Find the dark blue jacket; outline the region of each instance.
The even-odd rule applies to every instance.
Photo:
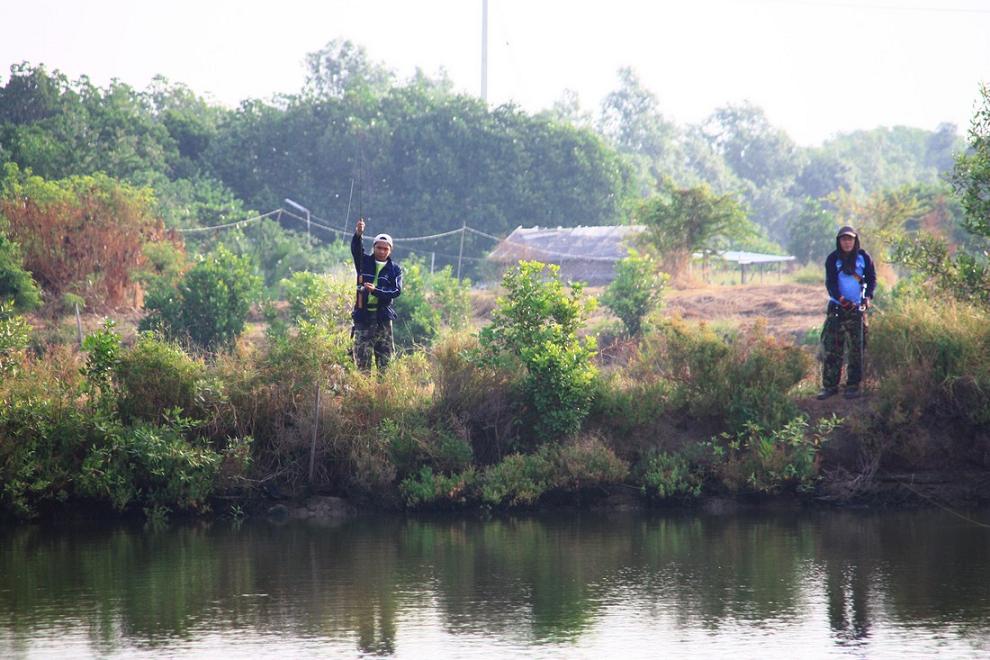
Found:
[[[373,293],[378,299],[377,316],[372,316],[367,310],[368,294],[362,287],[358,294],[361,304],[359,309],[356,299],[352,317],[354,321],[361,322],[368,322],[375,319],[382,321],[396,319],[396,314],[391,302],[401,294],[402,282],[401,268],[388,257],[385,265],[378,275],[377,283]],[[373,254],[367,254],[363,252],[363,246],[362,237],[354,234],[352,238],[351,249],[357,275],[362,276],[362,282],[375,282],[376,261]]]
[[[839,273],[842,267],[841,250],[834,250],[825,260],[825,281],[828,294],[833,301],[838,302],[841,295],[839,283]],[[865,250],[859,249],[858,254],[863,260],[862,272],[856,274],[860,284],[860,291],[863,291],[863,297],[872,299],[876,285],[876,275],[873,260]],[[858,304],[860,300],[856,299],[851,301]]]

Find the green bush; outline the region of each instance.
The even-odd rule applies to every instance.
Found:
[[[600,487],[623,482],[629,474],[629,466],[598,438],[593,436],[585,436],[561,446],[556,452],[555,461],[556,467],[553,484],[556,488],[567,491],[579,491],[590,488]]]
[[[868,369],[879,377],[878,408],[881,415],[944,420],[967,424],[974,430],[990,427],[990,314],[980,308],[944,300],[933,301],[915,298],[902,301],[872,318],[866,357]]]
[[[133,346],[123,351],[115,366],[115,376],[119,389],[118,410],[125,424],[137,420],[161,424],[165,412],[174,408],[180,409],[184,415],[202,417],[204,413],[205,396],[209,388],[206,382],[206,367],[204,363],[187,355],[177,344],[160,339],[149,333],[143,333]]]
[[[13,375],[24,358],[24,351],[28,344],[30,336],[30,327],[23,317],[13,313],[13,304],[9,302],[0,300],[0,382],[9,375]]]
[[[722,336],[705,324],[694,326],[674,318],[662,324],[656,332],[644,337],[630,370],[629,377],[646,383],[659,378],[671,383],[668,412],[678,412],[690,418],[712,420],[731,429],[740,428],[747,423],[755,423],[767,428],[776,428],[794,417],[797,408],[787,393],[806,375],[810,366],[809,358],[800,348],[768,336],[762,324],[756,324],[737,336]]]
[[[497,462],[514,442],[519,428],[522,403],[516,393],[519,389],[520,373],[499,362],[481,362],[471,358],[480,352],[478,336],[458,333],[444,336],[431,350],[432,418],[449,420],[449,425],[464,428],[462,436],[469,438],[474,458],[483,465]]]
[[[611,310],[622,322],[628,334],[633,337],[640,333],[643,319],[660,305],[664,288],[669,278],[666,274],[658,272],[658,267],[652,259],[630,250],[630,255],[616,263],[616,273],[615,278],[606,289],[603,298],[603,304]]]
[[[434,472],[430,466],[423,466],[418,472],[405,478],[399,485],[400,494],[407,507],[414,508],[431,505],[463,505],[475,499],[475,488],[477,474],[473,466],[461,472],[448,475]]]
[[[680,497],[700,497],[704,481],[703,474],[699,468],[691,463],[687,457],[680,453],[650,452],[638,467],[641,492],[647,497],[659,499],[666,499]]]
[[[470,313],[470,281],[466,279],[458,280],[453,274],[450,265],[433,274],[427,271],[424,262],[416,257],[402,261],[403,291],[401,296],[395,300],[394,304],[398,318],[394,325],[396,346],[408,349],[420,345],[431,345],[437,338],[444,327],[457,330],[466,326]]]
[[[248,312],[260,292],[261,278],[255,273],[251,259],[236,256],[222,246],[200,261],[183,276],[176,289],[160,284],[150,291],[144,305],[149,313],[141,322],[140,330],[162,329],[169,337],[181,340],[186,339],[203,348],[215,349],[230,346],[243,330]]]
[[[536,439],[545,441],[576,433],[589,412],[597,370],[593,363],[596,348],[594,338],[578,339],[577,332],[586,314],[594,305],[594,299],[582,301],[582,286],[574,283],[566,293],[559,277],[559,266],[533,262],[520,262],[518,266],[506,272],[502,282],[507,294],[498,299],[490,324],[481,331],[481,343],[484,359],[491,363],[497,363],[501,360],[518,361],[525,371],[523,390],[530,409],[533,433]]]
[[[796,417],[776,430],[769,430],[749,422],[735,434],[723,433],[712,441],[713,469],[716,476],[730,492],[750,491],[761,493],[776,493],[786,490],[810,491],[818,480],[819,451],[830,433],[841,422],[837,417],[821,418],[810,431],[807,418]]]
[[[165,425],[142,423],[131,426],[106,426],[104,436],[91,447],[81,466],[79,481],[80,495],[108,501],[119,511],[132,506],[202,509],[215,488],[222,456],[203,443],[188,440],[189,423],[172,410]]]
[[[543,453],[531,454],[514,453],[507,456],[500,462],[485,469],[480,476],[480,497],[483,503],[493,506],[507,505],[512,506],[533,505],[553,484],[553,464]]]
[[[9,238],[5,233],[3,219],[0,215],[0,300],[11,299],[16,309],[20,311],[26,311],[35,309],[41,305],[41,296],[40,289],[30,273],[24,269],[22,253],[18,244]]]

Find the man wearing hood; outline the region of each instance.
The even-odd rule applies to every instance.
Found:
[[[857,232],[851,226],[843,226],[836,235],[836,248],[825,260],[825,283],[829,298],[826,321],[822,333],[824,356],[822,381],[823,387],[817,399],[826,399],[838,393],[844,354],[846,358],[846,379],[845,398],[855,398],[859,396],[863,369],[863,353],[866,341],[866,312],[872,299],[876,284],[876,276],[873,261],[869,254],[861,248]]]

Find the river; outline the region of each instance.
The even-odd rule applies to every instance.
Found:
[[[29,525],[0,530],[0,658],[322,657],[479,658],[525,657],[554,658],[732,657],[737,658],[990,657],[990,532],[990,511],[968,513],[970,521],[944,511],[828,511],[704,513],[566,513],[498,518],[365,516],[333,524],[218,521],[174,524],[163,529],[89,523]]]

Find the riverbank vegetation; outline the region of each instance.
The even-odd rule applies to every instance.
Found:
[[[308,89],[273,105],[250,101],[234,112],[211,107],[182,87],[162,83],[145,95],[115,83],[105,91],[30,67],[15,70],[0,97],[0,512],[25,519],[75,505],[160,518],[257,500],[327,492],[388,508],[499,508],[594,500],[621,493],[646,502],[687,501],[705,495],[756,497],[792,493],[841,501],[868,497],[883,471],[990,468],[990,278],[986,260],[987,110],[977,113],[967,151],[956,160],[952,190],[924,175],[954,149],[952,135],[891,131],[925,153],[915,177],[881,183],[852,167],[855,136],[845,136],[818,151],[801,152],[750,106],[719,109],[702,131],[680,131],[664,121],[630,72],[622,73],[623,89],[607,98],[599,133],[568,120],[566,108],[532,118],[512,108],[489,109],[423,77],[401,86],[339,43],[313,59]],[[279,204],[282,196],[313,196],[327,178],[360,182],[357,205],[386,218],[401,218],[403,232],[445,232],[452,218],[485,216],[498,234],[523,217],[564,224],[640,219],[648,230],[598,304],[580,283],[562,282],[556,265],[523,261],[503,273],[498,296],[472,291],[470,282],[423,255],[400,255],[406,276],[395,332],[400,353],[386,374],[358,373],[348,352],[353,282],[346,246],[291,230],[274,218],[209,232],[199,231]],[[842,221],[860,226],[884,273],[869,331],[868,398],[853,402],[810,402],[817,376],[814,347],[761,323],[690,322],[663,311],[663,294],[693,252],[732,246],[781,251],[782,244],[819,260]],[[130,317],[127,333],[109,320],[79,342],[65,324],[83,309]],[[81,125],[108,128],[133,139],[80,139]],[[342,195],[320,212],[348,219]],[[348,75],[319,76],[335,57]],[[465,247],[469,260],[484,249],[471,238]]]

